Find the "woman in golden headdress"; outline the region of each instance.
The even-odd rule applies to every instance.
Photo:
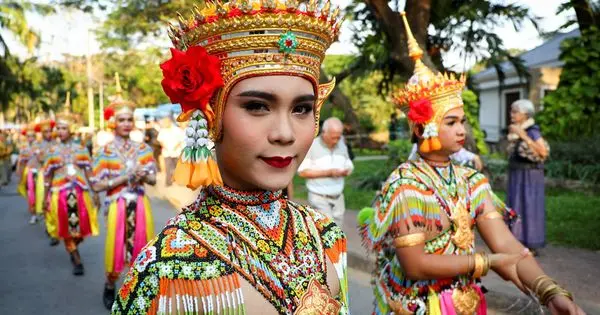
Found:
[[[17,165],[16,172],[20,178],[19,179],[19,183],[17,187],[18,192],[27,200],[28,206],[28,210],[31,215],[29,222],[31,224],[35,224],[38,220],[38,215],[35,209],[35,180],[38,170],[38,166],[35,165],[36,160],[35,156],[36,134],[34,124],[27,124],[22,130],[22,135],[26,137],[26,142],[20,147],[19,154],[17,161]]]
[[[414,138],[419,143],[419,159],[401,164],[388,178],[375,204],[375,209],[365,208],[359,214],[359,222],[364,242],[377,254],[377,268],[375,274],[375,314],[487,314],[486,300],[482,292],[480,280],[491,269],[523,291],[536,295],[541,303],[548,306],[553,314],[584,314],[573,302],[571,294],[546,275],[526,248],[515,239],[505,222],[514,219],[514,212],[507,208],[494,194],[485,176],[475,170],[450,163],[450,155],[461,150],[465,140],[465,115],[461,95],[465,81],[445,74],[435,74],[421,62],[422,52],[410,31],[406,18],[402,13],[409,40],[409,54],[415,62],[415,73],[404,87],[393,95],[394,103],[406,113]],[[475,226],[492,253],[476,252],[474,230]]]
[[[92,176],[92,160],[86,148],[73,141],[71,137],[77,121],[76,117],[66,110],[56,116],[56,130],[60,143],[54,146],[53,150],[46,154],[43,168],[46,182],[50,183],[48,194],[49,206],[47,220],[51,220],[56,224],[56,228],[51,236],[58,239],[62,239],[73,264],[73,274],[79,276],[85,274],[78,247],[85,237],[98,235],[97,211],[90,196],[90,180]],[[67,104],[64,108],[68,109],[69,95],[67,93]]]
[[[329,2],[319,9],[313,0],[302,10],[296,1],[253,1],[209,2],[189,20],[181,20],[181,28],[171,27],[170,34],[176,49],[172,49],[173,58],[161,65],[164,74],[163,87],[172,102],[181,104],[183,111],[180,120],[190,120],[186,133],[186,145],[176,169],[175,180],[193,189],[203,187],[198,199],[169,222],[162,232],[145,247],[130,270],[113,307],[113,314],[223,314],[346,314],[348,310],[346,274],[346,237],[331,219],[317,211],[286,199],[281,192],[291,180],[311,145],[317,130],[320,108],[335,83],[319,84],[319,71],[327,48],[336,39],[340,25],[337,9],[331,15]],[[210,139],[215,143],[216,163],[208,146]]]
[[[114,137],[112,141],[98,149],[94,157],[94,185],[97,190],[107,191],[107,232],[105,250],[106,281],[103,296],[103,302],[108,309],[114,301],[115,289],[115,284],[121,273],[133,260],[138,254],[146,243],[155,235],[151,210],[149,201],[144,192],[144,184],[154,185],[156,181],[156,162],[153,157],[152,149],[148,145],[130,140],[130,134],[134,127],[134,114],[135,104],[123,98],[118,74],[115,74],[116,86],[116,97],[106,109],[103,115],[110,129],[114,129]]]

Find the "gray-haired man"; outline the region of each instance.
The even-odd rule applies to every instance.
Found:
[[[327,119],[323,124],[321,135],[314,140],[312,145],[304,160],[298,170],[300,176],[307,179],[306,183],[308,191],[308,201],[311,206],[328,216],[334,219],[336,223],[341,224],[345,210],[345,204],[343,192],[344,186],[344,178],[350,174],[354,167],[350,159],[346,145],[341,140],[343,129],[342,123],[338,118],[333,117]]]

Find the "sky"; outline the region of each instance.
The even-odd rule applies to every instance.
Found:
[[[95,53],[100,51],[100,45],[94,38],[93,34],[87,31],[98,26],[101,22],[100,18],[96,18],[78,11],[61,9],[55,15],[43,17],[35,15],[28,15],[31,27],[42,34],[42,43],[35,55],[43,61],[58,60],[62,59],[63,54],[84,55],[88,52]],[[515,2],[529,7],[535,15],[543,18],[539,24],[541,30],[547,31],[554,30],[564,23],[568,16],[575,14],[571,12],[566,14],[556,15],[556,11],[562,0],[529,0],[511,1],[497,0],[497,2]],[[527,23],[518,33],[510,24],[497,29],[497,34],[503,39],[505,47],[528,50],[534,48],[543,42],[531,23]],[[334,43],[328,51],[329,54],[346,54],[357,53],[357,48],[351,44],[352,32],[347,21],[342,28],[340,39],[338,43]],[[474,64],[475,60],[464,61],[456,51],[444,52],[444,62],[446,66],[451,66],[452,70],[463,71],[469,68]],[[2,33],[4,37],[8,37],[11,52],[23,57],[27,56],[26,48],[22,47],[9,35]],[[332,4],[345,8],[351,0],[332,0]]]

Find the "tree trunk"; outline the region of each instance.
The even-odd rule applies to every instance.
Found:
[[[577,20],[579,25],[579,28],[581,32],[588,29],[596,24],[594,14],[590,4],[588,0],[569,0],[574,9],[576,13]]]

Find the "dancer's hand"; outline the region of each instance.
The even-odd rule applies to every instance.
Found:
[[[586,313],[577,305],[567,297],[560,295],[556,295],[558,296],[553,297],[548,304],[549,309],[553,315],[585,315]]]
[[[506,268],[511,267],[516,269],[517,263],[524,258],[529,256],[530,254],[529,250],[526,247],[522,252],[517,254],[513,254],[497,253],[489,255],[490,264],[493,269],[502,267]]]
[[[523,292],[527,294],[528,294],[528,291],[521,281],[518,275],[517,268],[517,264],[509,266],[505,267],[504,266],[496,267],[492,267],[492,270],[498,274],[503,280],[512,282],[515,286]]]

